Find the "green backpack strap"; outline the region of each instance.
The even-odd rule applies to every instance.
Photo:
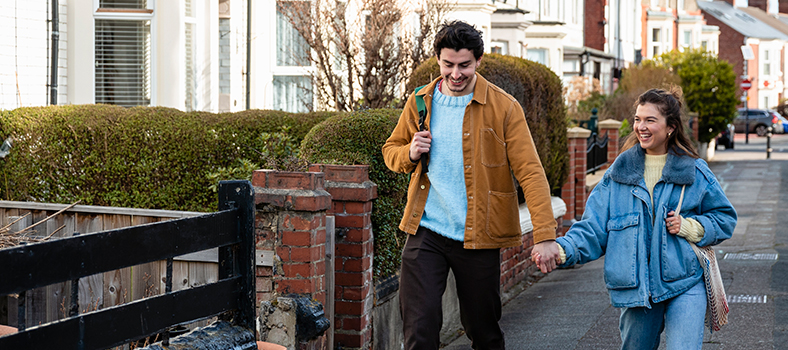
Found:
[[[425,121],[427,113],[426,105],[422,95],[418,95],[419,91],[427,85],[422,85],[414,90],[419,116],[419,130],[422,131],[426,130],[425,125]],[[420,161],[422,166],[422,173],[427,173],[427,162],[428,154],[423,153],[420,157]]]
[[[427,85],[423,85],[418,87],[414,90],[419,116],[419,130],[424,132],[425,128],[425,120],[427,112],[425,102],[422,95],[416,94]]]

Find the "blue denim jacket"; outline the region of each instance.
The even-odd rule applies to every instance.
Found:
[[[686,188],[680,215],[695,219],[703,226],[705,233],[698,246],[715,245],[732,236],[737,220],[737,214],[705,161],[669,152],[662,176],[654,188],[654,208],[643,177],[645,166],[645,154],[640,145],[636,145],[620,155],[590,194],[582,220],[575,223],[565,236],[556,239],[566,252],[566,266],[593,261],[605,254],[604,275],[612,305],[616,307],[650,307],[650,302],[657,303],[681,294],[702,280],[702,269],[691,246],[684,238],[667,232],[665,221],[668,212],[676,209],[683,184]]]

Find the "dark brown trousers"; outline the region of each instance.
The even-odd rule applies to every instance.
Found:
[[[499,249],[472,250],[463,248],[463,242],[456,241],[437,234],[421,226],[415,235],[409,235],[402,254],[402,261],[400,287],[400,309],[403,320],[404,340],[404,350],[423,350],[438,349],[440,345],[440,331],[442,324],[442,296],[445,290],[449,271],[453,271],[455,277],[460,309],[461,321],[467,336],[472,342],[472,349],[505,349],[504,336],[499,324],[501,315],[500,278],[500,254]]]

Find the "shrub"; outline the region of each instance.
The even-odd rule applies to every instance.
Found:
[[[374,276],[378,278],[390,276],[396,272],[400,263],[400,254],[406,235],[397,228],[406,202],[409,175],[391,172],[385,165],[381,150],[383,145],[395,127],[401,111],[389,109],[367,110],[334,116],[315,126],[304,139],[301,145],[301,156],[313,163],[340,164],[348,165],[365,164],[370,166],[370,180],[378,185],[378,198],[373,205],[372,222],[374,237]]]
[[[64,106],[32,107],[0,112],[0,137],[14,137],[14,145],[9,155],[0,161],[0,197],[7,200],[70,203],[81,200],[83,204],[94,205],[196,211],[211,211],[216,209],[216,194],[208,188],[214,180],[207,175],[222,167],[235,167],[245,159],[256,164],[265,164],[266,157],[261,152],[265,147],[266,139],[260,136],[265,132],[274,133],[286,129],[294,142],[299,143],[313,125],[329,117],[329,113],[292,114],[276,111],[253,110],[236,113],[181,112],[175,109],[159,107],[142,107],[128,108],[106,105],[69,105]]]
[[[494,54],[485,54],[477,71],[490,82],[498,86],[515,98],[522,107],[550,186],[554,193],[558,192],[566,181],[569,169],[569,155],[567,149],[567,128],[566,109],[563,102],[561,81],[556,74],[544,65],[517,57]],[[408,91],[412,91],[417,87],[428,83],[441,74],[437,61],[434,57],[418,66],[407,85]]]

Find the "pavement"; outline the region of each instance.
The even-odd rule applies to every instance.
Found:
[[[709,164],[739,215],[738,223],[732,238],[717,246],[718,260],[729,301],[729,323],[719,331],[711,334],[706,329],[703,350],[720,349],[788,349],[788,134],[771,137],[771,159],[766,159],[766,138],[750,135],[748,144],[743,134],[736,134],[734,149],[724,150],[720,147]],[[507,349],[592,349],[596,350],[619,349],[621,343],[618,327],[619,310],[611,306],[603,278],[603,258],[594,262],[568,269],[557,270],[543,277],[504,305],[501,323],[506,339]],[[463,335],[444,347],[444,350],[471,350],[470,341]],[[659,349],[665,349],[664,341]]]

